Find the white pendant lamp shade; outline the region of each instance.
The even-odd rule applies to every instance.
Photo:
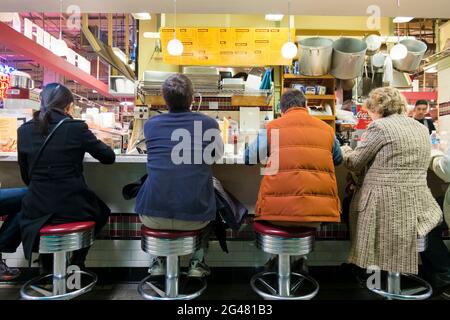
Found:
[[[407,56],[408,52],[408,50],[406,46],[400,43],[398,43],[392,47],[390,51],[390,56],[392,60],[398,60],[403,59]]]
[[[52,47],[52,52],[56,55],[61,57],[66,56],[67,56],[68,48],[67,44],[66,43],[63,39],[56,39],[56,41],[52,42],[51,49]]]
[[[298,48],[296,44],[292,42],[286,42],[283,46],[281,50],[281,51],[283,58],[288,59],[292,59],[296,57],[298,52]]]
[[[60,28],[59,39],[55,39],[55,41],[54,42],[52,38],[51,47],[51,51],[56,55],[62,57],[67,56],[69,47],[68,49],[67,43],[63,40],[62,25],[63,5],[63,0],[60,0],[60,13],[59,20]]]
[[[173,56],[178,56],[182,55],[183,51],[183,44],[178,39],[174,38],[175,39],[170,40],[167,46],[168,53]]]

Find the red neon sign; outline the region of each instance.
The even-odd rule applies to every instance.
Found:
[[[0,73],[0,99],[4,99],[6,95],[6,92],[9,87],[10,83],[10,79],[9,75],[4,74]]]

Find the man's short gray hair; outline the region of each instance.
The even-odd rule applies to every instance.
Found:
[[[280,107],[282,112],[286,112],[289,109],[293,107],[305,107],[306,105],[306,99],[304,95],[301,91],[297,90],[289,90],[282,95],[280,101]]]

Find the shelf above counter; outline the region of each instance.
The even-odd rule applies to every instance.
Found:
[[[328,121],[334,121],[336,120],[336,116],[332,115],[312,115],[312,116],[321,120]]]
[[[309,76],[293,74],[284,74],[283,77],[285,80],[288,79],[335,79],[335,77],[331,75],[315,76]]]

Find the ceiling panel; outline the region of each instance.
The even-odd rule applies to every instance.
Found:
[[[362,16],[367,15],[367,8],[372,5],[379,5],[381,16],[385,17],[404,16],[411,16],[425,18],[450,18],[450,0],[444,0],[338,0],[322,0],[318,1],[292,0],[291,13],[298,15],[319,15],[342,16]],[[287,13],[287,1],[277,0],[177,0],[177,9],[178,13],[220,13],[231,14],[235,13],[246,14]],[[173,2],[169,0],[154,0],[150,1],[134,0],[66,0],[63,6],[78,5],[83,12],[142,12],[161,13],[173,12]],[[28,11],[43,12],[58,12],[60,4],[58,0],[41,0],[37,1],[23,0],[0,0],[0,12],[24,12]],[[400,8],[396,5],[400,2]]]

